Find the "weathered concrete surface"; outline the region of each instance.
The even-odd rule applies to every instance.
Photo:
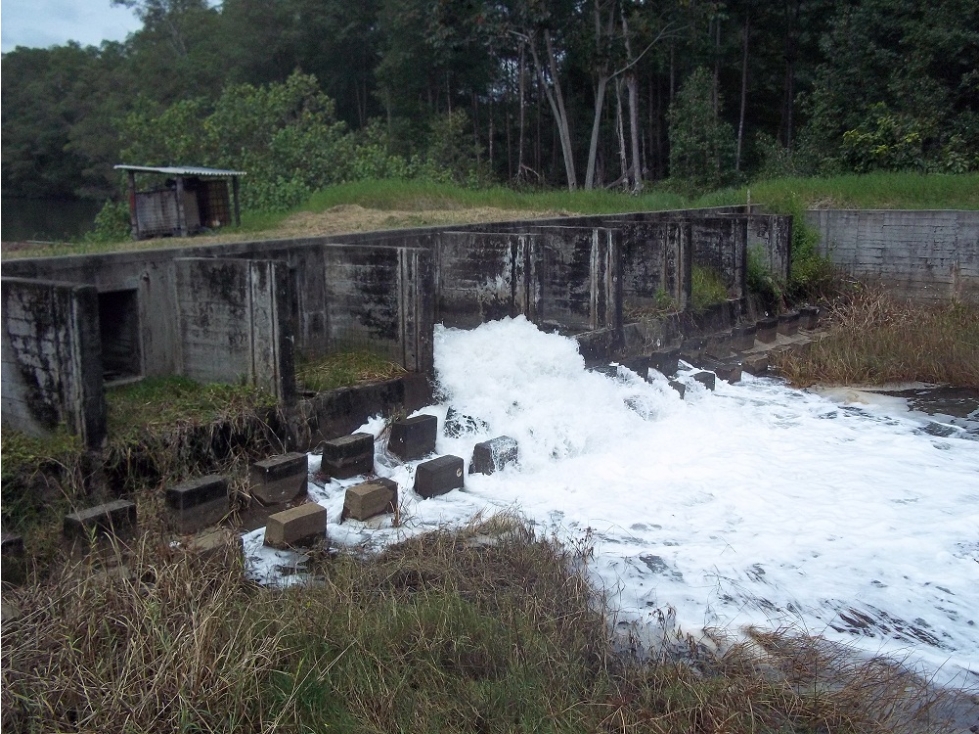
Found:
[[[174,526],[177,532],[184,534],[194,533],[220,521],[230,510],[228,487],[228,479],[221,475],[208,475],[165,489],[165,499]]]
[[[519,446],[516,440],[508,436],[499,436],[488,441],[477,443],[474,447],[469,469],[470,474],[476,473],[490,475],[512,464],[516,464],[519,459]]]
[[[819,251],[852,275],[878,280],[901,296],[921,301],[938,301],[956,299],[974,303],[979,302],[979,211],[820,210],[807,212],[807,223],[819,231]]]
[[[436,416],[428,415],[421,415],[411,418],[398,420],[391,424],[388,448],[391,453],[405,461],[420,459],[435,452],[438,420]]]
[[[371,417],[379,414],[390,415],[401,409],[409,413],[433,402],[432,388],[427,375],[417,373],[381,382],[338,389],[315,395],[300,401],[298,411],[302,418],[294,431],[309,448],[315,447],[325,440],[353,432]]]
[[[63,424],[90,448],[100,447],[106,435],[106,411],[100,341],[97,292],[94,287],[68,283],[14,278],[2,278],[2,415],[4,425],[35,435],[47,433]]]
[[[137,512],[135,503],[127,500],[117,500],[66,515],[63,528],[65,536],[71,539],[84,541],[92,537],[110,536],[120,538],[130,537],[135,531],[137,522]]]
[[[373,471],[374,449],[374,438],[371,434],[357,432],[353,434],[325,441],[320,446],[322,457],[321,470],[331,477],[345,479]]]
[[[180,364],[180,373],[200,382],[246,382],[268,390],[283,402],[290,403],[295,399],[295,378],[292,330],[289,316],[291,305],[290,279],[287,266],[283,261],[203,258],[181,258],[175,260]]]
[[[423,498],[429,498],[444,494],[450,491],[464,486],[464,462],[462,458],[450,455],[445,455],[420,464],[416,469],[414,488],[415,492]]]
[[[290,501],[307,492],[308,486],[308,456],[303,453],[288,453],[255,463],[250,467],[249,480],[250,493],[266,506]]]
[[[421,248],[374,245],[370,247],[327,243],[323,248],[328,350],[333,351],[351,349],[365,349],[384,354],[413,372],[427,372],[433,365],[432,326],[434,322],[434,298],[432,253]]]
[[[395,481],[385,478],[378,478],[349,488],[345,492],[341,521],[347,518],[363,521],[380,514],[397,512],[398,506],[398,486]]]
[[[327,522],[327,510],[317,503],[307,503],[272,515],[268,518],[264,539],[264,545],[279,548],[307,546],[325,538]]]

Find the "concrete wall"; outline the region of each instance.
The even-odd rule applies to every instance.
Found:
[[[807,223],[818,230],[820,252],[853,275],[877,279],[902,296],[921,301],[936,301],[952,299],[979,302],[979,212],[971,211],[820,210],[807,212]]]
[[[288,267],[284,261],[204,258],[180,258],[175,261],[178,334],[179,373],[200,382],[245,382],[267,389],[281,400],[291,401],[295,395],[290,280]]]
[[[31,434],[41,435],[63,425],[71,432],[82,437],[86,445],[93,448],[100,446],[107,432],[100,344],[97,293],[94,287],[59,282],[2,278],[3,329],[2,334],[2,413],[4,423]]]
[[[324,277],[327,308],[326,326],[329,350],[368,348],[399,362],[409,371],[427,371],[433,364],[432,326],[434,320],[433,269],[432,254],[426,249],[377,245],[365,246],[330,244],[323,247]]]

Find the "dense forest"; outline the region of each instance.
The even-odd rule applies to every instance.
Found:
[[[214,165],[248,169],[247,202],[270,209],[292,206],[323,185],[362,178],[424,176],[474,185],[491,182],[576,188],[619,187],[634,191],[659,180],[687,190],[705,190],[756,177],[885,169],[957,172],[979,169],[979,0],[776,0],[709,2],[698,0],[284,0],[113,0],[132,8],[144,25],[123,43],[13,50],[2,57],[2,183],[6,195],[107,198],[120,189],[114,163]]]

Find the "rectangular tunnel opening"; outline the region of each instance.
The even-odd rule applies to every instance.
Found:
[[[139,331],[138,297],[136,289],[99,293],[99,318],[104,380],[110,382],[140,377],[142,373],[142,364]]]

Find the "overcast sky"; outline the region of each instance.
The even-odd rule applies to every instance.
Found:
[[[138,29],[141,25],[131,10],[112,6],[110,0],[1,0],[0,5],[0,31],[3,53],[12,50],[17,46],[40,47],[44,48],[54,45],[62,45],[73,39],[83,45],[98,45],[104,40],[123,41],[128,34]]]

